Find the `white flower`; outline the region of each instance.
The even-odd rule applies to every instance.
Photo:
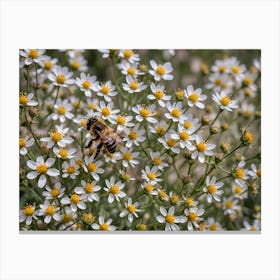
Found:
[[[109,57],[110,55],[110,49],[98,49],[97,48],[98,52],[102,53],[102,58],[104,58],[104,59]]]
[[[165,107],[165,105],[166,105],[164,101],[169,101],[171,98],[171,96],[165,94],[164,85],[156,85],[153,83],[151,83],[150,87],[153,94],[150,94],[146,97],[151,100],[156,100],[161,107]]]
[[[178,141],[182,149],[187,148],[192,148],[191,140],[195,140],[196,136],[195,135],[191,135],[189,131],[191,131],[191,128],[190,130],[186,130],[183,126],[179,124],[178,127],[178,132],[171,133],[171,138],[172,138]]]
[[[41,209],[37,210],[36,213],[37,216],[45,216],[44,218],[44,222],[45,224],[49,224],[51,220],[52,219],[54,219],[56,221],[61,221],[62,218],[60,214],[59,213],[59,207],[55,207],[55,203],[51,204],[50,203],[47,199],[44,203],[39,205]]]
[[[119,181],[115,183],[115,179],[116,178],[112,177],[109,179],[111,180],[105,179],[105,183],[107,187],[106,187],[103,189],[109,193],[108,200],[108,201],[110,204],[114,202],[115,198],[118,202],[120,199],[120,198],[124,198],[126,195],[125,193],[121,191],[124,187],[124,184]]]
[[[42,72],[49,73],[56,67],[57,67],[56,64],[58,61],[58,59],[56,58],[51,59],[49,56],[46,56],[44,60],[39,61],[39,65],[43,68],[38,70],[38,74],[41,74]]]
[[[136,107],[132,107],[132,110],[137,114],[136,119],[137,121],[142,122],[143,120],[147,120],[149,122],[153,123],[157,123],[157,120],[152,116],[156,115],[155,109],[155,105],[153,104],[147,107],[148,106],[142,106],[138,104],[137,105]]]
[[[231,98],[227,96],[224,91],[221,91],[221,93],[214,92],[212,95],[212,99],[219,105],[222,110],[232,111],[234,109],[238,108],[238,104],[237,106],[236,101],[229,99]]]
[[[97,183],[96,181],[88,182],[84,181],[86,180],[82,180],[81,183],[82,187],[77,187],[74,189],[77,194],[81,195],[81,199],[87,201],[91,202],[95,201],[99,201],[99,196],[95,193],[101,189],[101,187],[95,183]]]
[[[59,230],[77,230],[77,228],[76,223],[73,223],[73,221],[75,221],[77,217],[77,212],[73,211],[72,210],[70,207],[67,206],[63,208],[63,212],[64,212],[62,216],[62,223],[59,228]]]
[[[204,219],[199,216],[202,216],[204,214],[205,210],[201,208],[202,209],[200,209],[196,207],[192,207],[189,209],[185,209],[184,213],[185,213],[187,220],[187,227],[189,231],[191,231],[199,227],[198,222],[202,221]]]
[[[247,188],[248,190],[248,188],[246,184],[241,184],[237,182],[234,182],[232,186],[232,191],[234,199],[235,198],[241,199],[239,200],[246,199],[248,196]]]
[[[134,51],[130,49],[123,49],[119,50],[119,57],[123,59],[122,60],[126,61],[130,63],[135,63],[139,61],[140,61],[140,59],[139,54],[136,54],[135,51]]]
[[[145,192],[152,195],[158,195],[158,190],[155,189],[155,185],[151,184],[152,183],[148,183],[144,182],[146,183],[142,184],[141,183],[141,187],[143,190]]]
[[[46,53],[44,49],[25,49],[19,51],[20,57],[21,55],[24,59],[24,60],[20,62],[20,67],[22,67],[25,65],[29,65],[33,62],[39,64],[48,57],[42,54]]]
[[[162,179],[158,178],[161,174],[157,173],[158,169],[158,167],[157,166],[153,166],[152,169],[148,166],[147,167],[146,165],[144,170],[141,170],[142,176],[143,179],[145,180],[149,183],[153,184],[153,185],[157,183],[158,182],[162,181]]]
[[[116,114],[117,114],[121,111],[118,109],[114,109],[113,111],[113,103],[111,102],[106,105],[104,101],[100,101],[100,104],[95,106],[97,107],[96,108],[97,112],[99,112],[100,117],[105,120],[109,120],[109,122],[114,123],[116,118]]]
[[[153,163],[159,170],[163,170],[166,167],[168,167],[168,164],[162,161],[160,154],[160,152],[152,152],[151,150],[150,155],[151,159]]]
[[[132,223],[133,221],[134,215],[137,219],[138,217],[137,211],[138,212],[142,211],[141,210],[136,208],[140,205],[138,204],[140,203],[136,202],[133,204],[132,203],[132,199],[130,198],[128,198],[128,202],[126,203],[125,204],[126,209],[121,212],[119,216],[122,217],[123,217],[127,215],[128,217],[129,222]]]
[[[43,193],[42,193],[45,198],[45,199],[49,200],[53,199],[60,198],[64,195],[65,188],[61,187],[61,183],[59,182],[57,182],[53,187],[49,187],[47,184],[45,187],[47,191],[43,191]]]
[[[127,136],[126,136],[121,140],[124,142],[126,142],[126,147],[130,148],[133,145],[139,146],[139,143],[145,141],[145,137],[143,135],[145,134],[145,130],[143,129],[139,130],[139,128],[140,124],[138,122],[128,133],[127,131]]]
[[[90,173],[95,180],[98,181],[99,181],[100,178],[98,174],[102,174],[104,173],[104,169],[99,167],[103,166],[102,165],[102,161],[99,160],[99,161],[94,162],[94,155],[93,155],[89,157],[87,156],[86,155],[84,159],[85,163],[84,165],[83,163],[83,167],[85,171],[85,172]]]
[[[26,205],[22,210],[20,210],[19,216],[19,220],[21,223],[25,221],[25,224],[29,226],[32,222],[32,218],[37,219],[36,215],[35,214],[35,208],[34,206],[29,204],[30,205]]]
[[[86,205],[83,198],[79,194],[75,193],[70,196],[72,197],[66,197],[62,198],[61,203],[66,205],[70,205],[71,210],[75,212],[79,209],[84,210],[86,209]]]
[[[131,64],[124,61],[124,63],[119,64],[118,67],[121,71],[122,74],[126,76],[130,76],[134,78],[135,78],[139,75],[143,75],[142,74],[137,67],[139,66],[135,63],[133,63]]]
[[[70,56],[69,63],[70,64],[72,69],[76,71],[84,72],[88,70],[87,64],[87,60],[82,56],[81,57],[80,52],[78,57],[77,54],[73,53],[69,53]]]
[[[225,60],[216,60],[214,64],[211,68],[211,71],[221,73],[219,74],[228,73],[230,69],[229,68],[229,60],[227,59]]]
[[[116,229],[116,227],[112,225],[111,224],[113,220],[111,218],[107,220],[107,222],[104,221],[104,217],[102,216],[101,215],[98,219],[99,224],[94,223],[93,225],[92,223],[92,228],[96,230],[109,231],[115,231]]]
[[[72,119],[74,116],[74,114],[70,112],[73,108],[71,103],[66,99],[64,100],[58,100],[56,104],[54,106],[54,113],[53,113],[47,118],[50,118],[54,120],[58,120],[58,118],[61,123],[65,122],[66,118],[68,119]]]
[[[126,83],[122,83],[122,86],[124,90],[130,93],[137,93],[142,91],[148,87],[143,83],[145,82],[140,82],[135,78],[134,78],[131,76],[126,76]]]
[[[129,165],[133,167],[135,167],[138,163],[139,165],[139,161],[135,159],[139,154],[139,152],[132,152],[132,149],[128,149],[127,147],[122,147],[121,150],[122,162],[123,166],[127,168]]]
[[[58,158],[61,158],[65,160],[66,159],[70,159],[75,157],[75,155],[74,155],[77,151],[77,149],[73,148],[72,148],[68,150],[64,148],[63,147],[59,149],[56,146],[55,148],[54,146],[53,151]]]
[[[232,92],[232,88],[234,84],[232,80],[230,78],[228,74],[224,74],[214,73],[209,76],[209,80],[210,82],[205,85],[205,88],[208,89],[213,89],[213,90],[218,92],[222,90],[226,93],[230,93]]]
[[[70,177],[71,179],[75,179],[78,174],[79,176],[79,168],[81,168],[77,164],[74,159],[71,159],[69,164],[67,161],[64,161],[62,164],[62,173],[63,171],[62,177],[65,178]]]
[[[181,151],[180,150],[178,147],[178,143],[179,144],[177,140],[176,140],[171,137],[171,133],[168,133],[164,135],[164,138],[160,137],[159,139],[158,137],[158,142],[162,143],[166,149],[170,149],[173,152],[177,154]]]
[[[164,223],[166,224],[165,229],[165,231],[179,231],[180,229],[178,225],[175,223],[183,223],[186,221],[185,217],[177,216],[174,215],[175,211],[175,207],[173,206],[171,206],[168,211],[164,208],[162,207],[160,207],[160,212],[162,215],[157,216],[156,219],[159,223]]]
[[[241,82],[244,76],[244,72],[246,71],[246,66],[244,65],[240,65],[240,63],[237,59],[236,57],[233,57],[229,59],[229,64],[230,72],[234,77],[237,82]]]
[[[219,222],[215,221],[216,220],[212,217],[209,217],[206,222],[207,226],[207,229],[211,231],[218,231],[223,230],[222,227]]]
[[[20,154],[22,155],[26,155],[27,153],[28,152],[26,148],[31,147],[34,143],[34,138],[29,138],[29,136],[24,136],[26,137],[20,137],[19,140],[19,144]]]
[[[190,112],[188,115],[187,113],[186,119],[184,121],[183,126],[189,134],[193,134],[191,133],[195,132],[199,125],[199,121],[200,122],[198,118],[194,118],[192,114]]]
[[[47,178],[46,179],[46,174],[50,176],[55,177],[59,175],[59,171],[58,170],[54,168],[49,168],[55,163],[55,159],[51,158],[48,158],[45,162],[42,156],[38,156],[35,163],[32,159],[27,161],[27,165],[30,169],[35,170],[28,173],[27,176],[28,179],[34,179],[38,176],[41,176],[39,177],[38,186],[39,188],[43,188],[46,184]]]
[[[32,106],[30,107],[37,106],[38,104],[38,102],[33,100],[32,99],[34,95],[33,93],[30,93],[26,95],[26,93],[21,93],[19,97],[19,102],[20,106]]]
[[[249,178],[248,173],[248,169],[244,169],[243,167],[245,166],[245,161],[240,161],[237,166],[234,170],[233,174],[235,178],[235,182],[236,182],[244,187],[246,185],[244,181],[248,180]]]
[[[97,84],[96,80],[96,76],[90,76],[89,74],[81,73],[80,75],[80,79],[78,76],[76,79],[76,84],[80,89],[82,91],[85,93],[85,96],[90,97],[91,97],[91,94],[94,89],[94,88]]]
[[[73,73],[72,72],[68,72],[68,68],[66,67],[60,68],[62,67],[55,67],[52,71],[54,72],[48,74],[48,79],[52,81],[54,85],[61,87],[67,87],[72,84],[73,84],[74,80],[70,79]]]
[[[253,224],[249,224],[249,222],[245,220],[243,223],[244,227],[244,228],[240,230],[245,231],[260,231],[261,229],[261,223],[260,221],[256,219],[256,220],[253,221]]]
[[[203,101],[207,99],[207,96],[202,94],[201,95],[202,91],[200,88],[194,90],[193,86],[189,85],[185,91],[185,95],[188,101],[188,105],[191,107],[195,106],[200,109],[202,109],[206,106],[200,101]]]
[[[170,74],[173,70],[172,66],[170,62],[167,62],[163,64],[157,64],[154,60],[150,60],[151,68],[152,66],[153,70],[149,70],[149,73],[154,76],[155,81],[160,81],[161,79],[166,80],[171,80],[173,79],[173,75]]]
[[[104,83],[97,84],[94,86],[94,90],[97,94],[99,96],[103,97],[107,102],[111,102],[112,101],[111,97],[118,95],[117,94],[116,88],[112,83],[111,81],[108,81]]]
[[[222,206],[224,211],[224,215],[233,215],[237,212],[236,211],[240,209],[240,206],[238,205],[238,201],[237,199],[229,198],[223,198],[223,201]]]
[[[251,165],[251,169],[253,170],[248,171],[248,173],[253,179],[260,178],[261,178],[261,171],[260,167],[258,170],[255,164],[253,162]]]
[[[207,202],[210,203],[212,202],[212,198],[216,201],[221,201],[220,196],[223,192],[222,190],[218,190],[225,184],[222,182],[216,182],[216,178],[217,177],[213,176],[210,181],[210,177],[208,176],[207,175],[206,182],[206,187],[203,188],[203,190],[206,194],[207,192]]]
[[[171,119],[174,122],[178,122],[183,123],[187,118],[187,116],[183,114],[182,109],[182,103],[180,102],[174,102],[172,105],[169,101],[166,106],[169,112],[164,114],[167,119]]]
[[[136,125],[132,122],[130,122],[133,118],[133,116],[118,115],[115,120],[113,120],[112,124],[117,124],[117,129],[118,131],[122,131],[126,130],[128,127],[132,127]]]

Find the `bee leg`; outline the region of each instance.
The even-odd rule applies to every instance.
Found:
[[[94,140],[95,139],[91,139],[88,144],[85,148],[90,148],[91,147]]]
[[[94,159],[96,159],[96,158],[100,152],[101,148],[103,147],[103,143],[101,142],[97,147],[96,153]]]

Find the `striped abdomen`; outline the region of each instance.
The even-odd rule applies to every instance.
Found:
[[[109,152],[110,153],[115,153],[117,146],[117,144],[116,139],[114,139],[110,138],[105,144],[107,149]]]

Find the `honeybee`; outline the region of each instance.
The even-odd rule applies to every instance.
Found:
[[[110,153],[115,153],[117,147],[117,143],[118,133],[112,128],[107,125],[103,120],[99,118],[92,117],[88,119],[87,124],[87,129],[91,134],[94,138],[91,139],[86,147],[86,148],[90,148],[94,141],[100,140],[100,142],[97,147],[96,152],[94,159],[97,157],[101,150],[103,146],[104,146],[106,150]]]

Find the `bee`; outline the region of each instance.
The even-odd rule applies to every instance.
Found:
[[[86,125],[87,129],[91,134],[94,138],[91,139],[86,147],[86,148],[90,148],[92,145],[94,141],[96,141],[100,140],[100,142],[97,147],[96,152],[94,159],[97,157],[103,146],[110,153],[115,153],[117,147],[117,143],[118,133],[112,128],[107,125],[103,120],[99,118],[92,117],[90,118],[89,118]]]

